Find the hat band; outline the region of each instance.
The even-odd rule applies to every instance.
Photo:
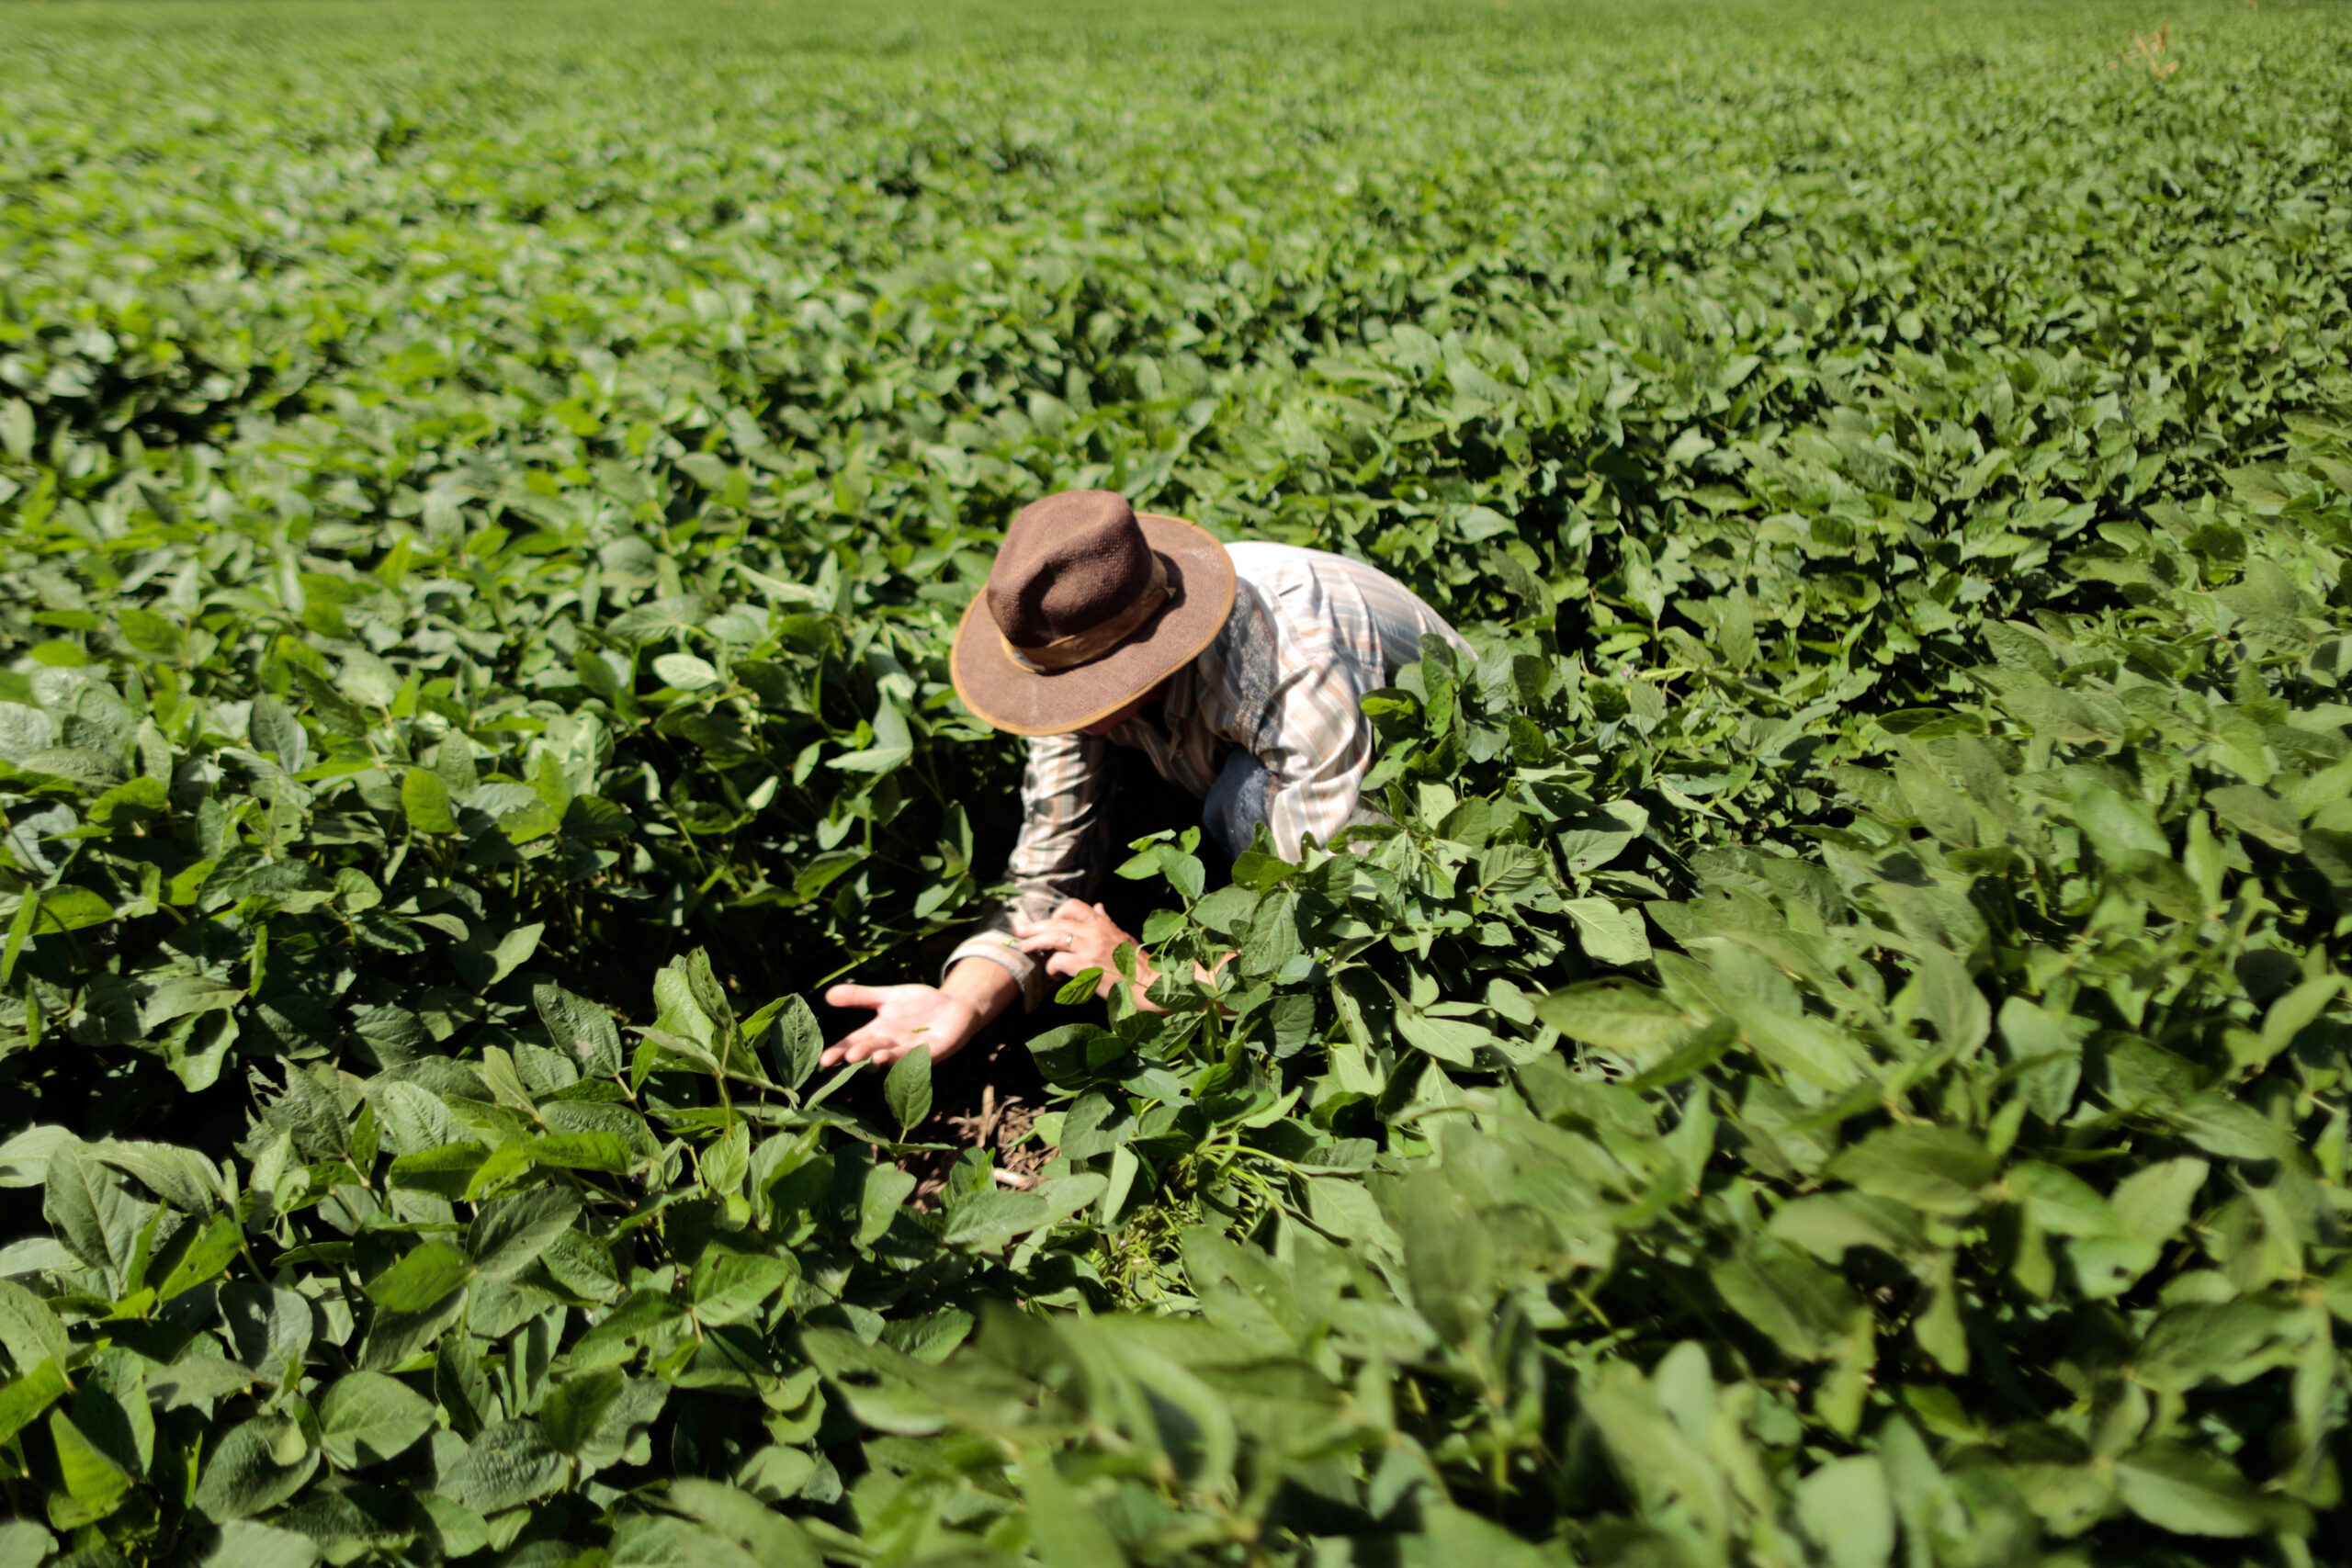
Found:
[[[1150,582],[1132,604],[1109,620],[1038,647],[1022,648],[1001,637],[1005,652],[1017,665],[1033,673],[1052,673],[1083,665],[1106,654],[1136,632],[1169,598],[1166,559],[1153,550]]]

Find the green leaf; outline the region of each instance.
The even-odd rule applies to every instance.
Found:
[[[1882,1568],[1892,1561],[1897,1540],[1897,1516],[1883,1468],[1876,1456],[1864,1454],[1830,1461],[1805,1476],[1796,1488],[1797,1515],[1807,1534],[1823,1547],[1831,1568]]]
[[[735,1543],[721,1539],[694,1521],[658,1515],[625,1516],[614,1528],[609,1557],[611,1568],[762,1568],[758,1561]]]
[[[562,1484],[567,1470],[566,1457],[550,1444],[535,1421],[508,1419],[487,1427],[444,1475],[439,1490],[451,1500],[486,1517],[545,1497]]]
[[[56,1539],[37,1524],[20,1519],[0,1520],[0,1568],[37,1568],[56,1548]]]
[[[582,794],[573,798],[562,814],[560,830],[565,836],[589,841],[595,841],[627,837],[633,821],[627,808],[616,802],[593,794]]]
[[[919,1047],[901,1055],[891,1066],[884,1081],[884,1099],[902,1132],[910,1131],[929,1117],[933,1100],[930,1050]]]
[[[1868,1077],[1871,1064],[1865,1049],[1838,1026],[1821,1018],[1749,997],[1727,997],[1728,1010],[1757,1054],[1770,1064],[1815,1087],[1833,1091],[1848,1089]]]
[[[28,897],[27,903],[38,905],[38,917],[30,925],[30,934],[36,936],[81,931],[110,922],[115,917],[114,905],[86,887],[67,884],[42,891],[36,898]]]
[[[827,766],[845,773],[878,775],[890,773],[911,760],[912,749],[908,745],[874,748],[848,752],[828,759]]]
[[[490,1153],[481,1143],[463,1142],[426,1149],[396,1157],[390,1167],[388,1181],[392,1188],[429,1192],[452,1200],[462,1198]]]
[[[618,1134],[597,1132],[549,1133],[536,1139],[526,1147],[529,1157],[537,1164],[555,1168],[597,1171],[616,1175],[628,1172],[636,1161],[628,1142]]]
[[[757,1450],[736,1470],[735,1483],[754,1497],[778,1505],[795,1498],[817,1474],[817,1458],[805,1450],[771,1443]]]
[[[0,401],[0,448],[18,462],[30,461],[35,449],[36,427],[31,407],[21,399],[12,397]]]
[[[539,1422],[550,1446],[565,1455],[577,1455],[594,1440],[606,1414],[620,1394],[628,1380],[618,1370],[608,1368],[565,1378],[550,1391],[539,1413]]]
[[[1399,1001],[1395,1010],[1395,1023],[1398,1034],[1411,1046],[1442,1062],[1464,1068],[1476,1066],[1479,1047],[1493,1043],[1494,1036],[1486,1029],[1458,1020],[1429,1018],[1408,1003]]]
[[[671,653],[656,657],[651,665],[654,673],[668,685],[685,692],[697,692],[719,683],[722,679],[716,668],[700,657],[685,653]]]
[[[306,732],[290,709],[276,698],[266,694],[254,698],[251,705],[248,728],[254,750],[274,755],[288,773],[300,773],[308,765],[309,750]]]
[[[447,1242],[426,1241],[412,1249],[365,1286],[367,1295],[387,1313],[415,1313],[428,1310],[464,1285],[476,1270],[461,1250]]]
[[[2057,1122],[2071,1109],[2080,1078],[2082,1047],[2060,1021],[2026,998],[2012,996],[2003,999],[1996,1024],[2012,1063],[2022,1068],[2019,1075],[2029,1107],[2045,1122]]]
[[[195,1507],[217,1521],[244,1518],[275,1506],[288,1499],[308,1481],[318,1465],[318,1454],[305,1440],[299,1424],[282,1416],[257,1416],[231,1429],[207,1459],[194,1497]]]
[[[1599,964],[1630,964],[1648,962],[1652,955],[1645,923],[1638,910],[1622,908],[1605,897],[1581,897],[1565,901],[1562,906],[1577,926],[1585,953]]]
[[[1697,1022],[1657,990],[1625,981],[1604,980],[1583,983],[1548,994],[1535,1003],[1538,1018],[1568,1037],[1590,1044],[1634,1055],[1653,1052],[1671,1043]]]
[[[1124,1145],[1136,1135],[1136,1119],[1130,1113],[1125,1096],[1092,1091],[1083,1095],[1065,1112],[1057,1142],[1063,1156],[1074,1162],[1091,1158]]]
[[[2205,799],[2220,818],[2243,833],[2285,853],[2297,853],[2303,848],[2301,828],[2291,809],[2265,790],[2246,785],[2233,785],[2209,790]]]
[[[37,1368],[43,1360],[53,1360],[63,1366],[70,1359],[72,1348],[64,1326],[48,1303],[10,1280],[0,1279],[0,1343],[13,1366],[20,1370]]]
[[[1447,1342],[1463,1342],[1491,1316],[1494,1306],[1494,1253],[1491,1241],[1463,1198],[1440,1176],[1424,1172],[1390,1189],[1386,1207],[1402,1247],[1414,1304],[1425,1321]]]
[[[610,1011],[552,983],[534,987],[532,1001],[553,1046],[571,1058],[584,1076],[617,1077],[627,1066],[618,1028]]]
[[[1999,1162],[1973,1138],[1954,1129],[1930,1126],[1900,1126],[1883,1129],[1839,1155],[1827,1168],[1827,1174],[1849,1182],[1863,1192],[1896,1200],[1928,1213],[1957,1215],[1971,1213],[1982,1203],[1981,1189],[1992,1182]]]
[[[912,1173],[890,1165],[876,1165],[867,1171],[860,1195],[857,1226],[853,1240],[856,1246],[870,1246],[881,1237],[898,1218],[918,1185]]]
[[[401,1381],[380,1372],[362,1371],[347,1373],[334,1382],[318,1406],[320,1441],[328,1458],[343,1468],[356,1468],[394,1459],[414,1445],[435,1423],[435,1404]]]
[[[371,727],[368,716],[322,676],[301,664],[292,666],[296,681],[311,702],[316,717],[330,729],[341,735],[356,737],[364,736]]]
[[[699,1522],[704,1528],[742,1548],[763,1568],[820,1568],[822,1558],[799,1524],[740,1490],[697,1477],[681,1476],[672,1483],[664,1499],[666,1506]]]
[[[0,1441],[6,1441],[40,1416],[68,1391],[64,1374],[56,1359],[46,1359],[0,1389]]]
[[[412,831],[437,835],[451,835],[458,832],[458,824],[454,814],[447,787],[437,774],[419,767],[407,770],[401,787],[401,807]]]
[[[2275,1530],[2299,1532],[2309,1529],[2309,1517],[2296,1503],[2258,1493],[2227,1460],[2167,1439],[2147,1443],[2114,1461],[2118,1495],[2132,1513],[2161,1529],[2189,1536],[2233,1538],[2258,1535]]]
[[[73,1506],[62,1510],[51,1503],[51,1523],[63,1529],[106,1518],[116,1510],[130,1489],[133,1478],[95,1444],[60,1409],[50,1412],[48,1426],[66,1495]]]
[[[1061,1220],[1098,1200],[1107,1184],[1105,1177],[1091,1172],[1048,1179],[1032,1191],[983,1191],[962,1201],[950,1213],[944,1240],[947,1244],[984,1251]]]
[[[549,1184],[483,1205],[468,1230],[467,1248],[480,1275],[492,1280],[511,1280],[535,1263],[578,1218],[582,1208],[579,1194],[569,1187]]]
[[[689,1278],[688,1291],[696,1318],[708,1327],[750,1320],[763,1303],[799,1278],[799,1268],[788,1255],[741,1252],[716,1246],[705,1249]],[[903,1172],[891,1171],[907,1181],[899,1190],[899,1202],[912,1191],[912,1179]]]
[[[153,1207],[135,1201],[124,1190],[120,1178],[81,1142],[62,1143],[50,1156],[44,1185],[43,1213],[56,1236],[87,1265],[119,1281],[125,1278],[138,1244],[139,1235],[153,1213]]]
[[[1031,1543],[1045,1568],[1112,1568],[1127,1561],[1115,1538],[1092,1507],[1059,1476],[1055,1468],[1052,1450],[1041,1448],[1024,1454],[1018,1481],[1028,1507]]]
[[[310,1303],[297,1292],[247,1279],[222,1285],[217,1297],[221,1323],[228,1331],[236,1358],[272,1382],[296,1382],[312,1341],[313,1319]]]
[[[130,1175],[184,1213],[199,1216],[211,1213],[220,1207],[220,1175],[211,1163],[193,1150],[166,1145],[110,1139],[87,1146],[101,1161]]]
[[[2260,1035],[2266,1060],[2287,1048],[2305,1028],[2316,1021],[2345,984],[2343,976],[2324,975],[2298,984],[2272,1004],[2264,1016]]]
[[[2004,1173],[2004,1188],[2011,1200],[2021,1204],[2043,1231],[2056,1235],[2078,1236],[2124,1234],[2121,1220],[2107,1199],[2069,1171],[2040,1161],[2020,1161]]]
[[[2120,1180],[2110,1197],[2111,1207],[2121,1219],[2125,1235],[2135,1239],[2158,1246],[2169,1241],[2187,1225],[2194,1201],[2211,1171],[2209,1162],[2192,1157],[2180,1157],[2143,1167]]]
[[[1769,1242],[1747,1249],[1710,1271],[1710,1277],[1725,1303],[1794,1360],[1819,1360],[1837,1353],[1858,1303],[1842,1280],[1804,1255]]]
[[[1850,1247],[1874,1247],[1897,1259],[1906,1258],[1925,1245],[1920,1216],[1905,1204],[1848,1190],[1797,1198],[1777,1208],[1766,1228],[1768,1235],[1798,1247],[1828,1263],[1840,1263]]]
[[[243,1519],[232,1519],[220,1526],[218,1540],[198,1564],[198,1568],[312,1568],[323,1555],[321,1545],[307,1535]]]
[[[2188,1303],[2165,1310],[2149,1328],[2133,1360],[2133,1380],[2155,1392],[2178,1394],[2210,1383],[2240,1385],[2277,1367],[2295,1364],[2311,1339],[2313,1325],[2308,1314],[2247,1299],[2211,1303]]]
[[[451,949],[451,961],[462,978],[477,991],[488,990],[505,978],[537,951],[545,928],[542,922],[515,927],[500,934],[494,942],[487,941],[488,932],[479,931]]]
[[[684,976],[687,990],[700,1014],[710,1022],[713,1031],[710,1043],[718,1045],[738,1032],[733,1008],[711,966],[707,950],[695,947],[675,968]]]
[[[807,1083],[819,1067],[824,1043],[820,1027],[807,1001],[797,995],[778,999],[755,1016],[746,1030],[747,1038],[756,1038],[755,1027],[764,1020],[774,1020],[766,1043],[775,1081],[796,1090]]]
[[[1589,813],[1570,818],[1560,827],[1556,840],[1565,870],[1579,877],[1611,862],[1649,826],[1648,811],[1636,803],[1623,800],[1606,803]]]

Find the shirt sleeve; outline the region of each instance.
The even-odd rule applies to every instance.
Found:
[[[1036,961],[1020,951],[1012,931],[1013,919],[1043,920],[1066,900],[1092,892],[1107,859],[1107,740],[1093,736],[1068,735],[1030,738],[1021,796],[1023,821],[1005,873],[1014,890],[1012,898],[985,916],[977,930],[948,955],[943,974],[967,958],[978,957],[1003,966],[1022,987],[1025,1007],[1033,1010],[1044,1000],[1045,974]]]

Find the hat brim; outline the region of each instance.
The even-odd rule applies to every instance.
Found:
[[[950,656],[951,679],[959,698],[974,715],[995,728],[1023,736],[1068,735],[1102,720],[1142,696],[1198,656],[1217,635],[1229,616],[1236,593],[1236,573],[1223,545],[1197,525],[1172,516],[1138,513],[1135,515],[1148,545],[1168,562],[1169,601],[1132,636],[1098,660],[1071,669],[1042,673],[1024,668],[1007,651],[995,619],[986,611],[984,592],[967,605]]]

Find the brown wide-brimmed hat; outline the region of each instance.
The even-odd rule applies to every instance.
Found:
[[[949,661],[955,690],[972,713],[997,728],[1023,736],[1078,732],[1127,705],[1198,656],[1223,627],[1234,601],[1237,577],[1224,547],[1203,528],[1180,518],[1135,512],[1125,496],[1107,491],[1073,491],[1048,495],[1023,509],[1012,521],[983,591],[967,606]]]

